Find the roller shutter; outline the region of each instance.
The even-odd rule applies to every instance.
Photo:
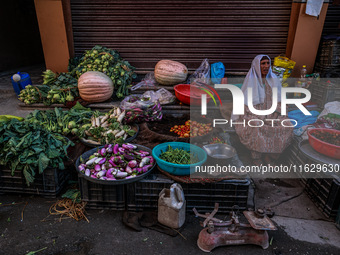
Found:
[[[71,0],[72,23],[75,53],[79,54],[97,44],[118,50],[124,58],[128,60],[141,73],[152,70],[159,59],[170,59],[179,61],[188,66],[190,71],[196,69],[204,58],[208,58],[211,63],[220,61],[224,63],[227,71],[242,72],[248,70],[252,59],[258,54],[268,54],[271,58],[285,52],[292,0],[234,0],[226,1],[222,0],[186,1],[150,0],[131,1],[127,0],[114,1],[102,0]]]

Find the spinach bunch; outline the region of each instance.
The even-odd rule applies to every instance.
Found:
[[[59,134],[55,133],[51,133],[34,123],[30,123],[23,121],[21,122],[16,119],[12,119],[12,120],[0,123],[0,164],[9,167],[12,171],[13,176],[15,170],[22,170],[28,186],[34,181],[34,177],[37,171],[40,175],[47,168],[57,168],[62,170],[65,169],[63,160],[67,159],[67,149],[70,145],[74,145],[71,141]]]

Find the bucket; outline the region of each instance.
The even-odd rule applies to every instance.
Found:
[[[13,87],[13,88],[16,94],[19,95],[21,90],[26,89],[24,88],[28,85],[32,85],[32,82],[30,77],[28,73],[22,72],[18,72],[17,75],[21,76],[16,78],[14,74],[11,78],[11,80]],[[14,79],[12,78],[15,77]]]
[[[183,190],[180,184],[175,183],[171,185],[170,189],[165,188],[160,192],[158,202],[158,222],[166,226],[173,228],[180,228],[184,224],[185,220],[186,203]]]

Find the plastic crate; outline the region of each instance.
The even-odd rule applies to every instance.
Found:
[[[79,188],[81,192],[81,197],[83,201],[87,202],[86,209],[100,209],[121,210],[125,210],[125,189],[124,185],[104,185],[95,183],[87,180],[80,175],[78,177]]]
[[[317,207],[323,212],[326,217],[335,219],[337,215],[340,204],[340,178],[336,177],[333,179],[308,179],[306,184],[305,189],[308,195]]]
[[[62,170],[48,168],[44,170],[43,174],[36,174],[34,182],[29,186],[27,186],[25,178],[22,171],[15,169],[13,177],[11,174],[11,170],[3,166],[0,166],[0,193],[11,193],[28,194],[39,195],[50,198],[55,198],[66,185],[70,175],[70,171],[68,169]]]
[[[184,183],[180,183],[184,191],[186,202],[186,208],[187,212],[191,212],[194,207],[201,212],[211,212],[214,208],[216,202],[219,203],[219,213],[229,213],[234,205],[238,205],[240,210],[246,210],[247,206],[248,194],[250,182],[247,178],[240,180],[226,180],[214,183],[207,183],[203,184],[197,183],[188,184]],[[157,210],[159,194],[163,188],[169,188],[174,182],[173,180],[168,178],[161,174],[152,174],[148,178],[135,183],[129,184],[127,186],[127,209],[132,211],[153,210]]]
[[[311,93],[312,101],[316,103],[317,103],[320,108],[324,108],[324,106],[327,102],[336,101],[340,101],[340,84],[335,82],[327,83],[328,82],[314,81],[311,85],[310,89]]]
[[[339,67],[340,65],[340,40],[324,40],[320,45],[320,46],[316,62],[319,65],[323,67]]]

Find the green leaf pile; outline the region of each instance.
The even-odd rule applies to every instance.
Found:
[[[42,173],[47,167],[52,168],[65,169],[63,161],[67,158],[67,148],[73,144],[70,140],[59,134],[51,133],[44,129],[39,125],[23,121],[21,122],[16,119],[9,121],[0,123],[0,164],[9,167],[12,171],[13,176],[15,170],[22,170],[28,186],[34,181],[34,176],[38,173]]]

